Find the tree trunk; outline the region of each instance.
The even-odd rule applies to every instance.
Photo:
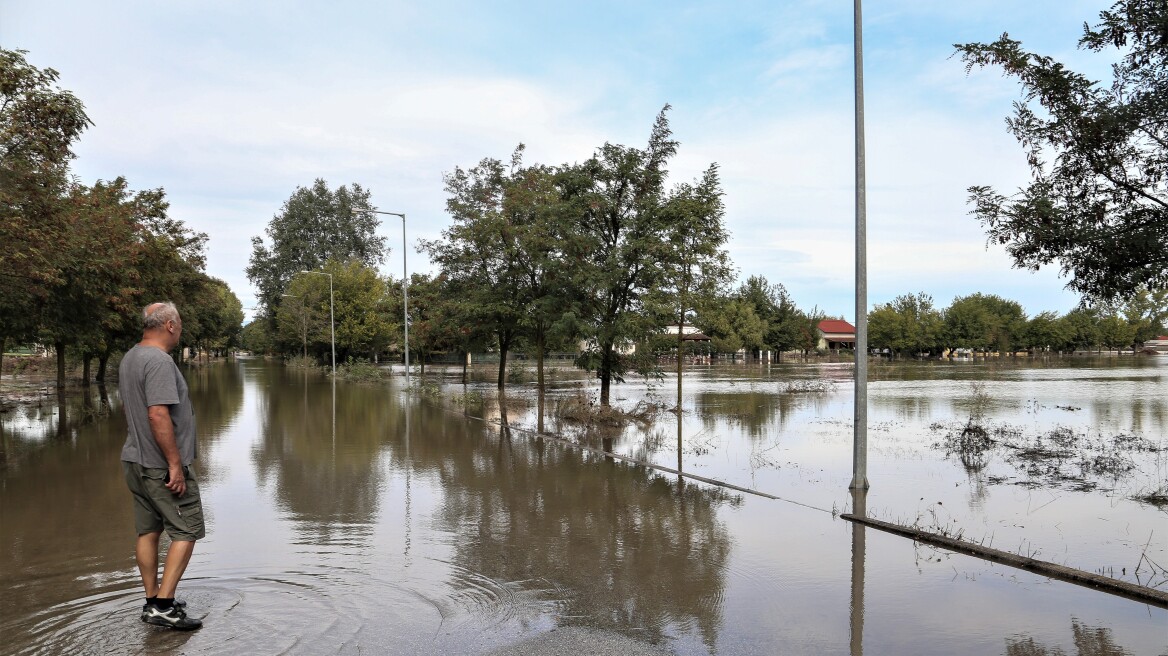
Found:
[[[500,350],[499,353],[499,365],[497,381],[497,388],[501,390],[505,388],[505,383],[506,363],[510,340],[505,340],[500,336],[499,343]]]
[[[54,346],[56,350],[57,372],[56,387],[62,390],[65,386],[65,344],[62,342],[56,342]]]
[[[542,326],[537,329],[536,343],[537,359],[537,401],[538,405],[537,420],[537,432],[542,433],[544,430],[544,413],[545,391],[544,363],[545,349],[545,336],[543,327]]]
[[[68,415],[65,391],[63,385],[57,388],[58,412],[58,417],[57,434],[58,438],[65,438],[68,433]],[[63,362],[63,359],[58,362]],[[63,351],[63,344],[61,346]]]
[[[462,352],[462,383],[465,387],[468,381],[468,361],[470,356],[469,351],[464,351],[466,352]]]
[[[0,383],[2,383],[3,363],[3,356],[6,346],[6,337],[0,337]]]
[[[683,349],[684,343],[683,336],[684,320],[679,318],[678,327],[677,364],[676,368],[677,372],[677,406],[676,406],[678,417],[681,416],[683,385]]]
[[[106,380],[107,368],[111,353],[108,348],[98,355],[98,368],[95,380],[99,383],[104,383]]]
[[[90,383],[91,365],[92,357],[87,351],[82,354],[83,365],[81,383],[83,387],[89,387]]]

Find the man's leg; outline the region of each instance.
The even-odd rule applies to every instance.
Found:
[[[158,592],[158,548],[161,531],[138,535],[136,543],[136,559],[147,598],[156,596]]]
[[[172,541],[166,557],[161,584],[157,589],[157,596],[164,599],[169,598],[174,598],[178,584],[186,568],[193,553],[195,541]]]

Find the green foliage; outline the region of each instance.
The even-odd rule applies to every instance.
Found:
[[[283,353],[300,352],[303,358],[312,354],[322,361],[330,360],[335,332],[336,356],[339,362],[352,357],[373,357],[385,349],[398,332],[400,325],[393,320],[387,300],[389,288],[373,269],[356,260],[326,262],[321,273],[330,274],[301,273],[293,277],[275,315],[275,344]],[[330,325],[330,302],[333,321]]]
[[[744,348],[753,351],[763,348],[768,326],[756,313],[752,303],[737,297],[728,297],[715,304],[709,305],[699,317],[697,323],[705,334],[711,337],[714,349],[721,353],[734,353]]]
[[[715,166],[711,166],[701,180],[666,190],[667,164],[677,151],[678,142],[673,139],[666,115],[668,104],[657,116],[647,147],[643,149],[605,143],[589,160],[565,172],[564,187],[576,210],[576,230],[583,248],[577,284],[581,290],[580,323],[589,346],[578,363],[596,372],[601,383],[600,402],[608,406],[610,385],[631,370],[647,371],[651,356],[634,351],[634,345],[645,342],[662,328],[665,319],[655,309],[663,306],[654,290],[672,287],[675,295],[684,288],[687,274],[696,286],[699,268],[714,281],[722,279],[729,263],[719,254],[725,239],[722,217],[721,191]],[[677,246],[687,242],[698,252],[690,256]],[[693,306],[692,301],[678,298],[669,307]],[[705,232],[696,228],[705,222]]]
[[[934,308],[932,298],[923,292],[913,295],[909,294],[898,296],[889,304],[877,305],[868,317],[869,327],[869,345],[875,348],[887,348],[898,355],[916,355],[923,352],[939,352],[944,325],[941,313]]]
[[[48,288],[58,279],[61,256],[54,246],[69,235],[61,206],[68,184],[68,164],[73,159],[72,144],[91,123],[81,102],[69,92],[56,86],[59,75],[53,68],[39,69],[27,62],[24,51],[0,49],[0,245],[0,339],[26,340],[34,335],[38,326],[40,306],[49,293]]]
[[[241,344],[242,348],[256,355],[263,355],[275,352],[275,344],[273,336],[269,329],[267,322],[260,319],[256,319],[243,326],[241,333]]]
[[[345,380],[355,382],[378,382],[382,380],[386,377],[386,373],[377,366],[369,361],[362,358],[354,359],[350,357],[342,364],[338,366],[337,373],[338,377]]]
[[[520,145],[513,154],[510,168],[494,158],[486,158],[469,170],[458,168],[446,175],[447,209],[453,224],[443,232],[443,239],[422,242],[432,261],[441,267],[444,286],[459,302],[447,309],[458,317],[454,321],[461,326],[476,326],[493,336],[500,355],[498,387],[504,388],[507,355],[520,335],[525,312],[530,299],[523,288],[524,272],[519,261],[525,254],[517,243],[518,233],[527,217],[517,203],[508,203],[509,195],[525,180],[526,172],[522,166]]]
[[[1153,291],[1143,287],[1124,303],[1111,309],[1111,311],[1122,315],[1126,321],[1134,330],[1133,341],[1138,343],[1150,340],[1161,335],[1168,334],[1168,289]]]
[[[1024,331],[1026,327],[1026,316],[1020,304],[994,295],[977,293],[962,297],[956,297],[944,314],[944,325],[943,338],[946,345],[951,347],[1007,353],[1022,346]]]
[[[266,246],[261,236],[252,237],[253,252],[246,270],[249,279],[259,290],[258,299],[268,315],[273,317],[290,282],[301,270],[317,270],[327,261],[345,262],[353,260],[370,267],[382,262],[388,251],[385,238],[376,235],[375,231],[380,222],[375,214],[359,209],[370,207],[369,192],[357,184],[331,190],[323,179],[317,179],[311,187],[298,187],[265,229],[270,244]]]
[[[1168,31],[1168,5],[1161,0],[1121,0],[1100,14],[1101,22],[1093,28],[1086,25],[1078,47],[1098,53],[1114,49],[1122,56],[1112,67],[1114,79],[1106,86],[1072,71],[1049,57],[1028,53],[1006,34],[992,44],[956,44],[968,68],[998,66],[1021,83],[1025,100],[1016,103],[1007,127],[1023,146],[1034,179],[1010,197],[983,185],[969,188],[975,214],[987,229],[990,242],[1005,245],[1016,266],[1034,270],[1057,261],[1070,280],[1067,286],[1097,301],[1127,300],[1142,287],[1157,291],[1168,287],[1168,156]]]
[[[1028,347],[1039,350],[1061,350],[1069,343],[1071,335],[1068,324],[1060,319],[1057,313],[1052,311],[1040,313],[1028,321],[1024,333],[1025,342]]]
[[[0,340],[37,338],[55,344],[60,356],[70,347],[87,366],[94,354],[100,358],[99,377],[112,353],[133,343],[141,333],[141,307],[159,300],[175,301],[184,317],[184,343],[227,347],[237,334],[242,317],[241,305],[225,285],[204,275],[206,235],[189,230],[182,222],[167,215],[168,206],[162,189],[133,192],[124,177],[86,185],[68,176],[72,144],[90,123],[79,100],[54,86],[58,75],[51,69],[38,70],[26,62],[23,51],[0,51],[0,244]]]
[[[200,351],[207,352],[213,350],[223,351],[239,345],[243,318],[242,304],[224,281],[204,275],[201,288],[180,310],[183,316],[183,341],[196,345]]]

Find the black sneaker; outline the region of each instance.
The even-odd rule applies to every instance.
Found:
[[[176,598],[172,604],[180,610],[185,612],[185,608],[187,607],[187,601],[185,600]],[[151,605],[153,605],[148,602],[143,605],[141,615],[141,620],[145,622],[147,619],[148,610]]]
[[[201,620],[187,617],[184,611],[177,607],[164,610],[148,604],[143,614],[143,621],[150,624],[186,631],[198,629],[202,626]]]

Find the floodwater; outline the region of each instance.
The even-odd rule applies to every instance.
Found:
[[[682,654],[1168,654],[1168,610],[857,527],[836,515],[851,510],[852,391],[847,364],[738,365],[687,369],[680,421],[672,409],[677,379],[632,380],[612,390],[618,406],[643,410],[645,421],[587,428],[565,419],[564,407],[595,396],[595,384],[573,370],[554,371],[543,427],[564,440],[536,436],[539,417],[521,364],[507,400],[499,402],[489,381],[460,385],[460,370],[429,371],[420,393],[405,395],[400,374],[388,385],[331,384],[325,377],[247,359],[187,370],[200,431],[199,473],[208,517],[208,537],[199,543],[179,593],[206,627],[186,635],[142,625],[130,505],[117,461],[125,430],[115,389],[65,399],[65,414],[53,399],[0,415],[0,653],[487,654],[560,627],[576,626],[616,632]],[[1163,589],[1168,586],[1168,512],[1141,499],[1168,480],[1168,357],[1090,361],[913,363],[871,366],[867,514]],[[600,446],[608,437],[616,454],[780,497],[773,499],[606,457],[576,445]],[[956,451],[953,442],[975,409],[993,444],[974,453]]]

